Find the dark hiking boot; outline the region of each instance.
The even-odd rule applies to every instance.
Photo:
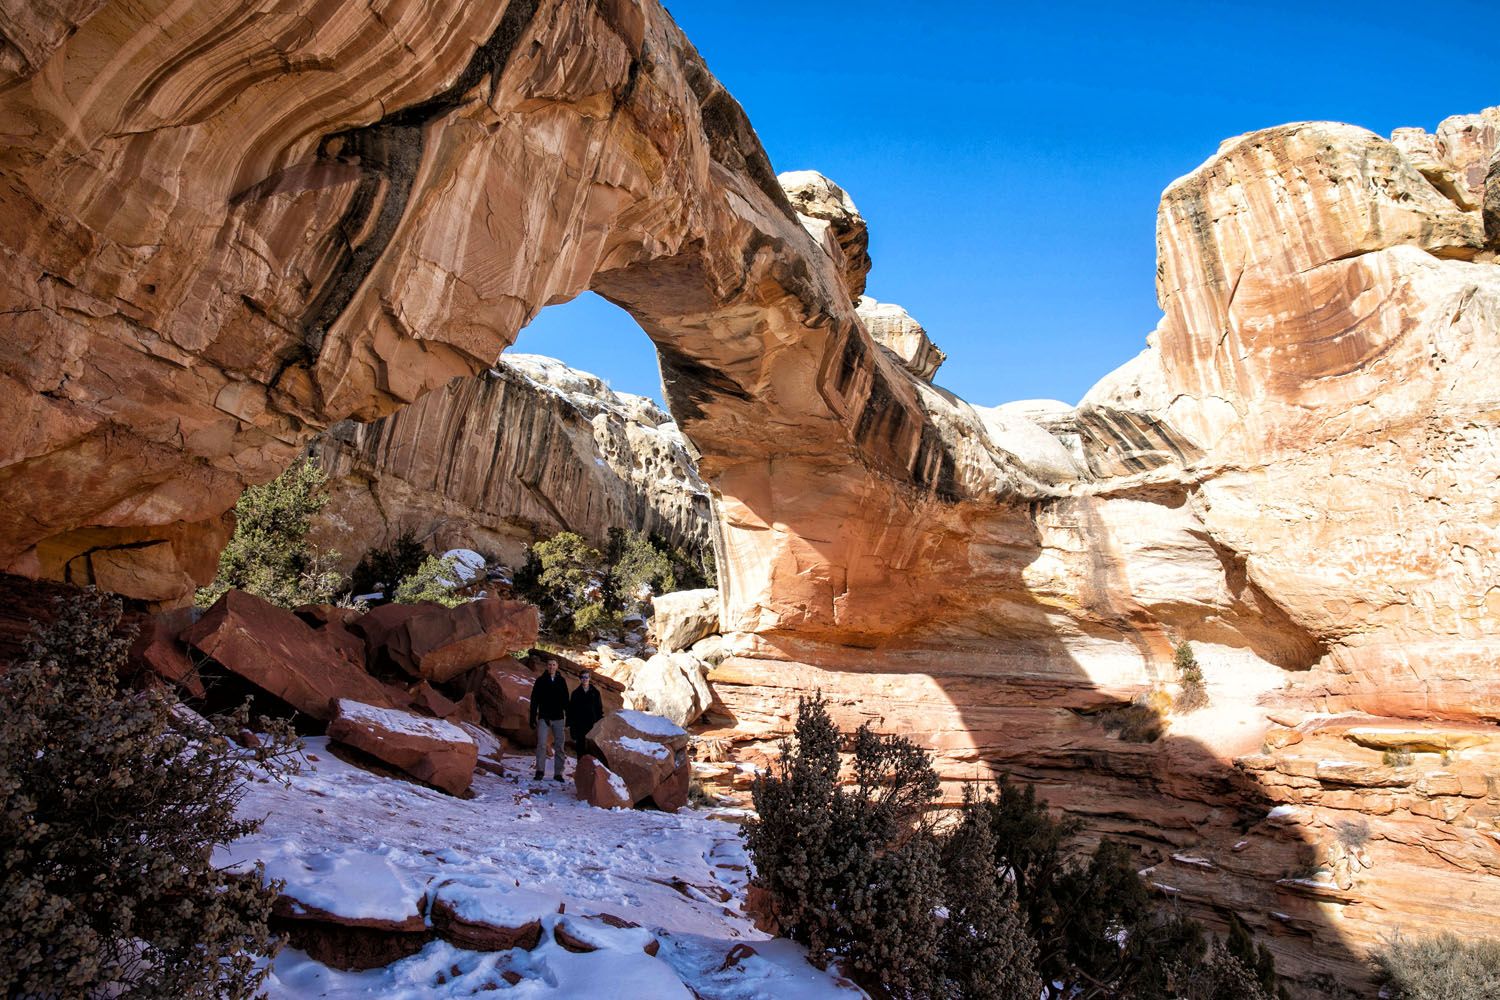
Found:
[[[534,775],[533,780],[538,781],[543,780],[545,776],[543,771],[537,771]]]
[[[564,775],[560,774],[556,774],[552,777],[554,781],[561,782],[565,781]]]

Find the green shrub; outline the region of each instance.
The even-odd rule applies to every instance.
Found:
[[[1209,702],[1204,676],[1190,644],[1184,639],[1174,648],[1174,668],[1177,674],[1180,686],[1179,692],[1173,706],[1180,712],[1191,712],[1207,706]]]
[[[1012,997],[1034,997],[1041,987],[1035,968],[1036,946],[1018,912],[1014,887],[1000,877],[994,862],[994,830],[968,787],[959,821],[940,841],[947,918],[942,929],[940,967],[945,975],[945,994],[976,1000],[1005,1000]]]
[[[417,539],[414,532],[408,529],[400,533],[388,547],[372,549],[366,552],[352,573],[351,584],[354,594],[366,594],[372,592],[377,585],[383,585],[388,593],[393,593],[405,579],[418,571],[428,556],[426,549]]]
[[[1390,1000],[1489,1000],[1500,995],[1500,941],[1484,938],[1462,939],[1451,933],[1444,933],[1419,938],[1393,937],[1375,957],[1378,975]]]
[[[647,605],[651,596],[679,589],[678,568],[667,551],[641,533],[612,527],[606,552],[607,574],[606,603],[621,611],[640,611]]]
[[[783,934],[805,944],[814,963],[839,959],[845,972],[883,995],[914,997],[968,996],[1012,1000],[1036,998],[1041,985],[1028,966],[1029,942],[987,856],[974,853],[985,846],[984,834],[971,826],[941,838],[926,818],[938,792],[938,780],[925,753],[903,737],[877,735],[864,725],[853,736],[850,786],[839,786],[841,735],[821,698],[801,700],[794,733],[772,770],[758,778],[752,791],[758,817],[743,830],[756,871],[756,885],[770,895],[772,912]]]
[[[1037,970],[1048,985],[1045,996],[1053,998],[1100,995],[1145,998],[1165,997],[1172,969],[1194,962],[1203,953],[1202,932],[1195,923],[1162,906],[1138,873],[1139,861],[1124,845],[1105,839],[1085,858],[1074,858],[1078,822],[1069,818],[1054,819],[1032,788],[1001,777],[990,794],[974,804],[990,825],[994,844],[994,864],[1003,879],[1015,887],[1018,906],[1038,950]]]
[[[220,556],[215,582],[197,592],[196,603],[203,608],[212,604],[228,589],[240,589],[284,608],[313,603],[331,603],[344,587],[344,577],[331,569],[338,553],[319,553],[306,542],[311,520],[327,503],[325,472],[310,458],[297,462],[270,483],[249,487],[235,503],[236,529]]]
[[[119,684],[130,636],[119,631],[120,603],[87,592],[61,605],[55,622],[34,632],[23,656],[0,681],[0,937],[0,995],[33,997],[240,998],[253,996],[265,975],[255,961],[280,946],[266,928],[277,886],[265,884],[263,870],[233,875],[211,865],[212,848],[252,832],[260,825],[234,816],[246,777],[245,754],[222,736],[175,713],[172,695],[158,690],[132,692]],[[297,747],[286,727],[276,727],[255,754],[275,771]],[[244,710],[229,727],[249,722]]]
[[[514,576],[513,584],[516,592],[539,608],[542,633],[557,639],[588,638],[578,620],[581,615],[584,625],[597,626],[603,620],[606,573],[605,557],[574,532],[561,532],[549,539],[535,543],[528,550],[526,561]]]
[[[465,597],[455,594],[452,584],[460,578],[456,557],[432,555],[426,558],[413,573],[406,576],[392,594],[391,599],[393,603],[412,604],[430,600],[448,607],[455,607],[467,602]]]

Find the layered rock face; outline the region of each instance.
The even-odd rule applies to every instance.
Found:
[[[313,528],[314,542],[340,553],[346,570],[369,548],[388,544],[403,531],[413,531],[439,548],[480,548],[511,565],[519,564],[525,544],[567,529],[600,546],[606,543],[610,528],[628,528],[654,534],[691,550],[712,546],[709,493],[677,428],[651,399],[612,391],[600,379],[541,356],[505,354],[494,367],[477,376],[460,378],[374,423],[340,422],[313,442],[312,453],[330,475],[330,501]]]
[[[315,435],[342,419],[374,420],[460,376],[483,371],[539,308],[591,288],[632,312],[658,347],[671,412],[699,458],[718,524],[723,660],[712,677],[736,739],[757,741],[784,731],[798,694],[823,689],[846,724],[868,719],[930,745],[950,782],[1006,768],[1042,783],[1044,796],[1140,846],[1158,884],[1202,914],[1235,907],[1272,941],[1282,968],[1306,984],[1320,973],[1359,982],[1361,954],[1391,928],[1438,914],[1500,936],[1494,833],[1500,801],[1484,777],[1500,685],[1494,645],[1497,403],[1488,373],[1500,352],[1500,172],[1494,164],[1494,112],[1393,143],[1350,126],[1303,124],[1241,136],[1166,192],[1159,219],[1159,297],[1166,316],[1144,353],[1076,407],[972,407],[926,381],[932,357],[879,342],[855,303],[867,269],[851,200],[806,177],[785,194],[741,111],[656,3],[282,3],[250,11],[227,1],[19,5],[0,0],[7,19],[0,153],[0,395],[13,419],[0,443],[0,568],[103,584],[163,604],[209,572],[226,511],[245,484],[271,478]],[[1102,717],[1140,694],[1173,684],[1172,643],[1192,640],[1207,677],[1211,708],[1176,718],[1158,743],[1121,743]],[[1426,747],[1440,727],[1445,750],[1392,757],[1353,732],[1383,729]]]

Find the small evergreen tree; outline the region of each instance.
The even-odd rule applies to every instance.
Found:
[[[1284,991],[1267,992],[1254,970],[1243,963],[1223,940],[1215,939],[1203,961],[1177,962],[1172,971],[1170,995],[1177,1000],[1276,1000],[1287,995]]]
[[[338,553],[318,553],[306,541],[313,517],[327,504],[326,474],[312,459],[297,462],[271,482],[247,488],[235,505],[236,525],[233,535],[221,553],[215,582],[197,592],[196,603],[203,608],[212,604],[229,589],[243,590],[281,607],[332,602],[344,585],[344,578],[330,568]]]
[[[745,829],[746,844],[756,867],[756,885],[770,895],[773,914],[784,934],[807,945],[814,963],[840,959],[843,969],[880,996],[918,998],[974,997],[1001,1000],[1034,1000],[1040,987],[1029,967],[1030,943],[988,854],[974,855],[988,828],[939,838],[926,818],[938,792],[938,780],[925,753],[903,737],[877,735],[865,725],[852,738],[851,785],[839,786],[841,735],[820,698],[801,700],[793,735],[772,771],[758,778],[752,792],[759,817]]]
[[[1080,829],[1075,819],[1054,819],[1030,786],[1019,785],[1002,776],[991,795],[978,800],[975,808],[989,821],[995,847],[994,864],[1003,877],[1015,887],[1019,907],[1038,949],[1037,966],[1048,997],[1062,998],[1108,996],[1154,998],[1164,996],[1169,973],[1175,964],[1202,955],[1202,935],[1194,922],[1160,909],[1137,872],[1138,862],[1124,845],[1104,839],[1086,859],[1074,860],[1072,843]]]
[[[1274,956],[1264,944],[1257,944],[1249,928],[1237,914],[1230,913],[1228,935],[1224,942],[1225,951],[1253,976],[1263,994],[1270,1000],[1289,1000],[1289,995],[1276,974]],[[1367,823],[1364,827],[1365,836],[1369,835]]]
[[[942,930],[942,957],[940,963],[945,975],[944,993],[972,1000],[1008,1000],[1015,997],[1038,997],[1042,986],[1035,970],[1036,948],[1017,909],[1014,888],[1000,877],[994,862],[994,833],[971,788],[966,787],[960,820],[941,842],[947,917]]]
[[[278,886],[265,884],[263,870],[234,875],[211,865],[212,848],[253,832],[260,824],[235,817],[249,759],[258,758],[275,771],[297,747],[288,729],[275,726],[258,751],[242,751],[214,731],[174,714],[174,699],[165,690],[130,691],[118,680],[131,637],[120,632],[120,602],[88,592],[61,605],[55,623],[35,631],[22,657],[0,680],[0,938],[0,995],[55,1000],[66,998],[247,998],[255,994],[266,973],[256,968],[256,956],[273,954],[278,945],[266,926]],[[249,722],[244,709],[227,727]]]
[[[606,558],[608,566],[606,604],[615,610],[638,611],[643,609],[650,596],[679,589],[677,568],[669,554],[641,532],[610,528]]]
[[[371,593],[377,585],[384,585],[387,593],[393,593],[406,578],[417,572],[429,555],[412,530],[403,530],[387,547],[368,550],[351,575],[351,586],[355,594]]]
[[[393,603],[412,604],[428,601],[439,603],[447,607],[455,607],[465,603],[466,598],[455,594],[453,584],[460,578],[456,557],[432,555],[426,558],[415,571],[405,577],[392,594]]]
[[[1206,706],[1209,700],[1202,670],[1188,641],[1184,640],[1177,644],[1174,650],[1174,665],[1180,684],[1180,689],[1173,706],[1180,712],[1191,712]]]
[[[561,532],[549,539],[536,543],[529,548],[526,562],[514,577],[516,593],[538,606],[543,633],[558,639],[589,638],[608,628],[619,626],[619,615],[606,606],[607,571],[605,556],[574,532]]]

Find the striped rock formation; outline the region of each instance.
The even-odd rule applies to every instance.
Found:
[[[932,362],[878,346],[851,297],[863,285],[858,235],[820,189],[793,206],[744,115],[655,0],[280,2],[97,0],[36,5],[0,0],[0,399],[10,417],[0,443],[0,570],[96,583],[147,602],[170,605],[210,572],[232,502],[246,484],[270,479],[315,436],[343,419],[374,420],[489,365],[539,309],[590,288],[632,312],[659,350],[667,401],[713,498],[725,650],[714,681],[737,738],[754,741],[783,730],[797,694],[822,688],[847,722],[867,717],[926,741],[951,781],[1005,767],[1042,782],[1051,799],[1140,846],[1155,882],[1203,915],[1239,908],[1306,990],[1318,974],[1359,981],[1362,953],[1391,928],[1442,917],[1500,936],[1491,742],[1497,706],[1496,399],[1488,376],[1500,351],[1500,186],[1490,116],[1394,143],[1346,125],[1300,124],[1239,137],[1165,194],[1159,224],[1159,298],[1166,316],[1145,353],[1074,409],[971,406],[919,377]],[[1104,718],[1137,696],[1172,686],[1171,644],[1185,637],[1197,646],[1212,702],[1152,743],[1121,743]]]
[[[411,531],[440,551],[457,547],[478,549],[510,566],[520,565],[525,545],[567,529],[602,547],[612,527],[643,531],[693,551],[711,547],[710,499],[683,438],[667,415],[650,399],[612,391],[599,379],[542,356],[507,354],[480,376],[458,378],[387,417],[370,423],[343,421],[315,440],[311,451],[330,476],[330,502],[315,522],[312,538],[321,547],[339,552],[346,572],[371,547],[387,545],[403,531]]]

